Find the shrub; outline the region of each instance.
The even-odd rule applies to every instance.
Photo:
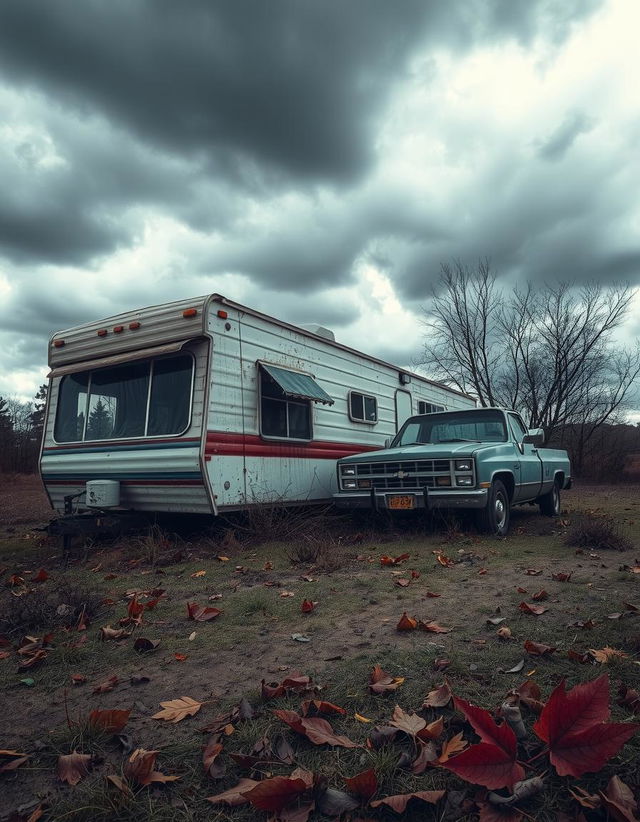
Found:
[[[613,518],[607,516],[595,517],[587,515],[573,524],[566,534],[565,543],[570,546],[598,550],[615,550],[622,551],[630,549],[633,545],[630,541],[621,531],[618,525]]]

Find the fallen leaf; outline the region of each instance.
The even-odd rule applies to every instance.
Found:
[[[566,573],[558,572],[560,573],[552,573],[552,577],[555,581],[564,582],[568,582],[572,576],[572,572]]]
[[[436,598],[441,597],[441,594],[429,591],[425,592],[424,597],[429,598]]]
[[[73,685],[79,685],[87,682],[87,678],[84,674],[71,674],[70,678]]]
[[[564,679],[553,691],[533,729],[535,734],[549,746],[549,757],[559,776],[579,777],[585,773],[599,771],[604,765],[640,727],[640,725],[631,723],[607,723],[610,714],[609,703],[609,680],[606,674],[594,680],[579,684],[566,693]]]
[[[442,553],[436,552],[436,558],[437,562],[444,567],[451,567],[455,564],[454,561]]]
[[[628,658],[628,654],[622,651],[606,646],[601,649],[590,649],[589,653],[595,661],[601,664],[607,664],[613,661],[617,661]]]
[[[225,773],[225,769],[223,765],[216,760],[223,749],[223,745],[219,742],[220,736],[216,734],[204,749],[203,754],[203,765],[205,773],[213,779],[221,778]]]
[[[133,646],[135,651],[142,654],[145,653],[150,653],[156,650],[160,643],[160,639],[153,640],[143,637],[138,637],[135,641]]]
[[[381,694],[396,690],[404,681],[404,677],[394,677],[385,672],[379,665],[375,665],[370,675],[369,685],[369,689],[372,693]]]
[[[204,703],[198,702],[188,697],[184,696],[177,699],[161,702],[160,703],[163,710],[153,715],[152,718],[176,723],[184,719],[188,716],[193,716],[198,712]]]
[[[532,595],[532,599],[536,602],[541,601],[548,599],[548,593],[543,589]]]
[[[496,632],[498,636],[501,640],[509,640],[513,638],[511,630],[507,626],[503,626],[498,628]]]
[[[125,779],[115,774],[107,774],[106,779],[120,791],[126,798],[132,799],[134,795],[131,789],[127,783]]]
[[[128,722],[131,711],[122,709],[111,709],[109,710],[94,710],[90,712],[88,719],[88,723],[90,727],[114,734],[120,733]]]
[[[246,804],[250,801],[245,797],[245,793],[260,783],[258,781],[247,778],[242,778],[235,786],[217,795],[211,797],[207,797],[207,801],[216,804],[221,803],[233,807]]]
[[[526,569],[525,573],[530,576],[537,576],[542,574],[543,573],[542,569],[538,569],[528,568],[530,569]]]
[[[419,620],[417,625],[418,629],[426,632],[439,633],[449,633],[454,629],[444,627],[433,621],[425,622]]]
[[[517,673],[521,672],[524,668],[525,660],[523,659],[510,669],[505,670],[499,669],[500,671],[508,674]]]
[[[632,689],[620,682],[618,689],[618,695],[617,704],[622,707],[626,707],[635,714],[640,713],[640,693],[636,689]]]
[[[394,558],[384,555],[380,560],[380,564],[384,566],[388,566],[397,565],[401,563],[410,558],[410,553],[404,553]]]
[[[346,715],[347,711],[343,708],[329,702],[321,700],[305,700],[300,704],[300,709],[303,716],[314,715],[318,713]]]
[[[131,636],[131,631],[124,628],[115,629],[108,625],[100,628],[100,636],[101,640],[119,640]]]
[[[375,770],[372,768],[361,772],[352,777],[345,777],[344,780],[349,791],[367,802],[374,796],[378,788],[378,784]]]
[[[447,679],[437,688],[428,693],[423,702],[423,707],[444,707],[449,704],[453,695]]]
[[[185,661],[188,657],[186,654],[178,653],[176,653],[178,652],[174,653],[174,657],[177,661],[181,662]]]
[[[317,603],[313,601],[307,599],[303,599],[301,606],[301,611],[304,613],[309,613],[313,611]]]
[[[540,615],[544,613],[549,609],[544,606],[536,605],[529,604],[524,601],[520,603],[519,608],[520,611],[534,615]]]
[[[538,656],[549,655],[556,651],[556,647],[546,645],[546,644],[528,640],[524,642],[524,647],[527,652],[528,653],[533,656]]]
[[[426,727],[427,723],[425,719],[414,713],[406,713],[403,709],[396,705],[393,712],[393,717],[389,724],[397,728],[412,737],[417,736]]]
[[[59,756],[57,764],[57,775],[60,780],[74,786],[80,782],[82,778],[88,774],[89,768],[92,760],[92,756],[88,754],[81,754],[74,750],[71,754]]]
[[[179,780],[181,776],[173,775],[166,775],[154,770],[155,766],[155,761],[159,752],[156,750],[147,750],[139,748],[133,752],[123,767],[123,774],[129,780],[133,781],[142,786],[146,786],[154,782],[163,783]]]
[[[437,762],[444,763],[449,760],[448,759],[464,750],[468,747],[468,742],[463,737],[463,732],[460,732],[444,742],[442,748],[440,755]]]
[[[604,792],[600,791],[600,796],[603,806],[608,813],[609,817],[617,822],[637,822],[636,813],[638,809],[638,805],[630,788],[616,775],[611,777]]]
[[[0,750],[0,773],[10,772],[15,770],[23,764],[29,759],[29,755],[24,753],[12,750]]]
[[[49,574],[45,570],[41,568],[36,575],[33,576],[32,579],[33,582],[43,582],[49,579]]]
[[[280,592],[279,596],[282,598],[294,597],[295,596],[294,592],[288,591],[285,590]]]
[[[408,804],[412,800],[416,800],[430,804],[436,804],[445,794],[444,790],[434,791],[418,791],[405,794],[394,795],[370,802],[370,806],[373,808],[384,806],[391,808],[395,813],[400,814],[405,812]]]
[[[522,594],[527,593],[527,589],[523,588],[522,586],[518,586],[516,590],[520,593]]]
[[[358,721],[362,723],[371,723],[374,721],[356,712],[355,714],[354,712],[354,718]]]
[[[540,714],[544,707],[544,704],[541,700],[541,691],[539,686],[533,680],[529,679],[516,688],[516,692],[521,702],[534,712]]]
[[[451,660],[447,658],[435,658],[433,663],[433,667],[434,671],[443,671],[451,665]]]
[[[119,682],[118,676],[113,675],[103,682],[95,686],[93,690],[93,694],[99,694],[106,693],[112,691]]]
[[[305,736],[315,745],[326,744],[348,748],[352,748],[361,747],[345,736],[336,734],[328,721],[318,717],[309,718],[299,716],[296,712],[285,710],[273,710],[274,715],[286,722],[295,732]]]
[[[487,625],[498,625],[507,620],[506,619],[505,617],[491,617],[486,620]]]
[[[200,578],[205,576],[206,574],[206,570],[199,570],[189,575],[192,578]]]
[[[187,604],[188,617],[189,619],[202,622],[211,620],[219,616],[222,612],[221,610],[214,607],[202,607],[197,603],[193,602]]]
[[[415,630],[417,626],[417,620],[408,616],[406,612],[404,612],[398,623],[395,630],[402,631],[408,631]]]
[[[306,780],[300,777],[293,778],[282,776],[275,776],[263,780],[244,793],[247,800],[255,807],[261,810],[275,812],[281,811],[308,790],[308,785]]]

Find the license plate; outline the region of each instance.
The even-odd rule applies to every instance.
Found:
[[[415,508],[415,495],[394,495],[387,497],[387,505],[388,509],[397,510],[407,510]]]

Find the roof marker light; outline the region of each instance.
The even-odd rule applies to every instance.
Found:
[[[113,332],[116,333],[120,333],[124,331],[124,326],[120,325],[113,327]]]
[[[53,341],[53,346],[57,348],[64,347],[65,343],[64,339],[58,339]]]
[[[129,323],[129,330],[136,330],[140,328],[140,322],[136,321]]]
[[[227,311],[221,309],[217,311],[217,316],[222,319],[227,319],[228,315]]]
[[[97,335],[101,337],[105,337],[106,336],[108,332],[107,329],[100,329],[97,331]]]
[[[197,309],[195,308],[190,308],[183,311],[183,316],[184,318],[188,318],[195,317],[197,314]]]

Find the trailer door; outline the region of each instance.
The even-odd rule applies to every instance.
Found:
[[[407,418],[412,415],[412,397],[409,392],[402,390],[397,390],[395,394],[395,405],[396,431],[398,431]]]

